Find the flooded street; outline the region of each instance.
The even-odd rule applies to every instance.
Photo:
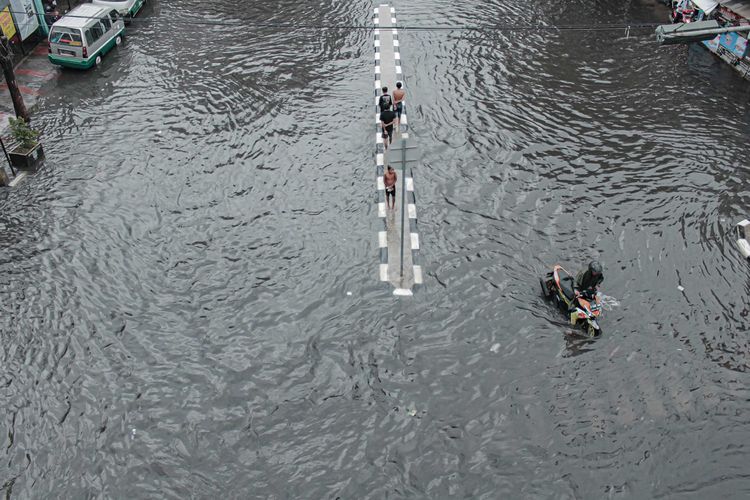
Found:
[[[0,448],[5,453],[0,480],[5,498],[234,498],[746,498],[750,489],[749,357],[750,269],[735,246],[733,224],[749,216],[750,84],[700,46],[658,47],[651,31],[541,31],[401,30],[400,39],[411,136],[418,140],[424,159],[415,169],[424,282],[412,298],[397,298],[378,279],[378,228],[373,159],[373,33],[363,29],[318,30],[303,25],[363,26],[372,21],[372,2],[261,2],[148,1],[121,46],[90,72],[63,71],[43,89],[32,123],[42,130],[47,160],[43,170],[2,194],[2,337]],[[667,9],[653,0],[588,2],[414,0],[393,2],[404,26],[592,25],[666,21]],[[604,264],[604,291],[616,304],[602,316],[603,336],[592,343],[570,337],[566,317],[542,299],[538,278],[558,262],[573,273],[594,257]]]

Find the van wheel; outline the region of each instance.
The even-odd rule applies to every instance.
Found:
[[[95,60],[95,65],[99,66],[100,65],[102,60],[100,55],[98,55]]]
[[[115,40],[117,46],[118,46],[122,43],[122,39],[121,36],[117,36]]]

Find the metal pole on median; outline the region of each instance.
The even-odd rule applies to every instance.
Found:
[[[406,141],[402,136],[401,140],[402,146],[401,152],[402,170],[402,212],[401,223],[402,227],[401,236],[400,270],[400,278],[403,283],[404,255],[404,250],[405,242],[404,244],[405,224],[405,213],[407,209],[406,196],[406,177],[405,173],[406,165]]]
[[[406,234],[406,221],[408,208],[408,204],[406,196],[407,191],[406,180],[406,171],[407,163],[413,163],[418,161],[418,150],[412,139],[401,136],[401,140],[392,145],[389,149],[389,154],[394,154],[400,149],[400,157],[394,157],[387,162],[397,169],[399,163],[401,164],[402,180],[402,208],[401,225],[400,274],[401,284],[403,287],[404,273],[404,259]]]
[[[12,172],[15,177],[16,173],[16,172],[11,162],[8,154],[1,136],[0,138],[0,145]]]

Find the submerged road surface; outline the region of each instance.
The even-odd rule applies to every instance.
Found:
[[[412,299],[396,300],[374,276],[375,234],[382,229],[373,195],[373,32],[359,29],[313,30],[300,25],[355,26],[370,24],[375,4],[359,1],[331,2],[150,2],[121,45],[93,72],[61,72],[41,89],[34,124],[42,129],[48,161],[42,171],[2,194],[2,307],[0,448],[4,454],[0,483],[7,498],[202,498],[220,494],[228,498],[745,498],[748,491],[748,325],[750,270],[732,243],[731,226],[750,212],[748,84],[700,47],[657,47],[651,34],[604,31],[402,31],[403,71],[408,77],[409,126],[424,152],[417,181],[424,284]],[[666,19],[666,9],[652,1],[396,1],[399,24],[408,25],[591,24]],[[573,272],[593,257],[604,263],[605,293],[620,302],[603,316],[604,336],[591,344],[569,338],[564,316],[542,301],[537,278],[557,261]]]

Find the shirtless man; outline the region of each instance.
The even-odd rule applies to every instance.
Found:
[[[396,82],[396,90],[394,90],[393,95],[394,110],[397,116],[396,125],[397,130],[401,129],[400,128],[400,120],[403,109],[403,102],[405,99],[405,92],[402,88],[402,82]]]
[[[385,187],[386,203],[387,208],[395,209],[396,197],[396,189],[397,175],[394,169],[389,165],[388,165],[383,177]],[[389,206],[389,198],[392,197],[392,205]]]

